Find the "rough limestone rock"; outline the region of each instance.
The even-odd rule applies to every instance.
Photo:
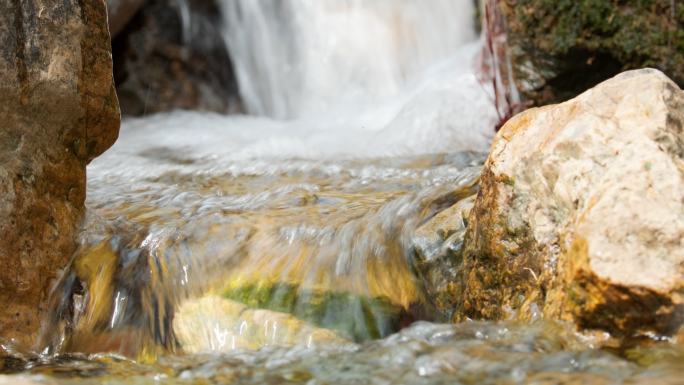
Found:
[[[113,84],[109,34],[104,0],[79,1],[75,0],[58,1],[32,0],[0,2],[0,132],[0,292],[0,339],[13,339],[25,346],[32,344],[39,328],[39,319],[45,312],[45,301],[54,279],[67,262],[75,248],[74,235],[82,214],[85,195],[85,165],[108,147],[117,139],[119,124],[118,104]]]
[[[657,70],[645,69],[622,73],[566,103],[528,110],[509,121],[495,139],[481,179],[481,189],[471,213],[465,241],[461,301],[457,317],[499,319],[511,317],[530,319],[542,316],[573,321],[581,328],[602,329],[623,337],[648,334],[669,335],[680,325],[683,313],[684,265],[684,94],[678,86]]]

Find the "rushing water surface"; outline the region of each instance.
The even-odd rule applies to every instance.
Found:
[[[347,343],[328,344],[315,348],[300,346],[286,348],[270,346],[257,350],[236,350],[226,354],[207,353],[188,355],[161,356],[154,364],[146,364],[115,355],[94,355],[72,354],[49,359],[18,357],[2,360],[4,372],[25,372],[20,376],[0,379],[0,383],[15,384],[21,379],[29,379],[37,383],[54,384],[339,384],[541,384],[606,384],[682,384],[681,373],[684,368],[681,351],[671,345],[648,349],[634,349],[624,352],[631,360],[626,360],[606,351],[592,350],[588,342],[556,324],[540,323],[525,325],[505,323],[468,323],[457,325],[444,325],[419,322],[387,338],[361,344]]]
[[[496,115],[485,87],[478,82],[474,70],[479,45],[474,40],[471,0],[221,0],[227,44],[233,56],[243,99],[253,116],[224,116],[188,111],[125,120],[118,143],[88,167],[87,215],[78,251],[55,290],[42,336],[46,349],[40,354],[16,351],[9,345],[1,345],[0,372],[20,375],[0,380],[0,384],[28,381],[50,384],[277,384],[296,383],[319,384],[630,384],[679,383],[683,359],[679,349],[666,343],[643,349],[596,350],[594,338],[573,333],[565,325],[543,322],[531,324],[472,322],[456,325],[441,324],[414,268],[414,235],[418,227],[440,211],[473,194]]]

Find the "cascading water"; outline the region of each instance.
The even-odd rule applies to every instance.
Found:
[[[429,67],[454,55],[462,45],[475,40],[472,0],[329,0],[325,1],[307,0],[222,0],[221,4],[226,21],[225,37],[233,58],[242,96],[250,113],[278,118],[299,118],[314,115],[325,115],[345,104],[358,111],[383,99],[396,98],[407,84],[417,80]]]
[[[266,155],[300,155],[343,154],[349,156],[380,156],[468,150],[486,151],[491,133],[491,125],[495,115],[489,98],[476,78],[473,66],[479,46],[475,41],[474,22],[475,10],[470,0],[328,0],[324,1],[306,0],[221,0],[225,22],[224,37],[231,53],[242,98],[249,112],[255,115],[294,120],[287,128],[287,138],[307,137],[297,149],[274,149]],[[324,147],[317,154],[307,147]]]
[[[89,167],[88,218],[83,234],[82,247],[58,290],[53,319],[45,333],[54,349],[87,351],[105,348],[134,355],[181,348],[186,351],[221,350],[277,344],[313,344],[328,339],[358,341],[386,336],[418,318],[431,318],[430,306],[413,274],[410,261],[412,232],[442,204],[445,196],[461,196],[471,189],[482,157],[466,153],[486,150],[495,112],[472,70],[477,49],[472,23],[473,10],[470,0],[377,0],[281,1],[223,0],[225,35],[237,72],[241,93],[251,112],[270,117],[231,117],[194,113],[174,113],[125,122],[118,144]]]

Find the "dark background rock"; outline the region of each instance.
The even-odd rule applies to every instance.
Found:
[[[113,41],[114,71],[122,112],[129,115],[140,115],[177,109],[190,109],[212,111],[223,113],[237,112],[241,110],[236,83],[227,48],[221,36],[221,15],[214,0],[173,1],[161,0],[148,0],[121,31]],[[124,0],[113,0],[114,4]]]
[[[143,0],[107,0],[109,25],[112,38],[116,37],[124,28],[136,14],[145,1]]]
[[[485,0],[485,4],[496,9],[502,16],[506,33],[507,52],[512,64],[514,78],[524,100],[536,105],[542,105],[564,101],[624,70],[651,67],[660,69],[680,85],[684,85],[684,4],[673,0],[624,1],[618,2],[599,0],[580,1],[570,0]]]
[[[13,340],[21,346],[28,348],[35,342],[41,318],[46,312],[46,299],[60,269],[65,267],[75,249],[75,235],[84,209],[86,164],[114,143],[117,137],[119,125],[119,110],[113,83],[109,33],[104,0],[68,0],[57,2],[45,0],[16,0],[0,2],[0,138],[0,298],[0,339]]]

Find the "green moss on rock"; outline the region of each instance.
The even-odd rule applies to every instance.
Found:
[[[587,0],[519,0],[515,2],[497,1],[498,11],[503,13],[508,41],[507,51],[512,63],[516,82],[524,99],[538,105],[564,101],[624,70],[646,67],[652,67],[662,70],[680,85],[684,85],[684,4],[668,0],[633,0],[621,1]]]
[[[227,290],[224,294],[224,298],[239,302],[253,308],[266,309],[291,314],[305,321],[318,326],[336,330],[344,337],[359,341],[384,337],[398,330],[409,315],[404,308],[391,302],[386,298],[374,298],[356,295],[351,293],[313,290],[304,289],[296,285],[284,283],[274,284],[251,284]]]

